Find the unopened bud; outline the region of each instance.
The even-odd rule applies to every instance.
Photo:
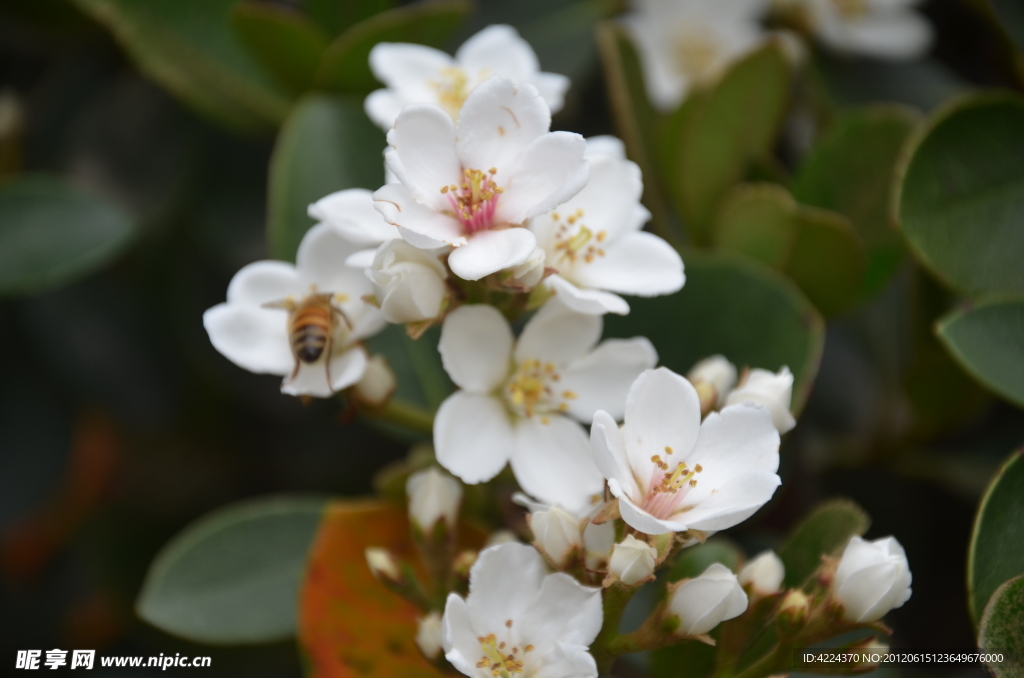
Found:
[[[609,565],[610,573],[621,582],[629,587],[651,579],[655,568],[657,553],[657,549],[629,534],[624,540],[614,546]]]
[[[745,587],[749,586],[752,593],[761,598],[780,592],[786,570],[780,558],[773,551],[769,550],[760,554],[746,564],[740,571],[738,575],[739,583]]]
[[[376,578],[383,582],[395,585],[401,585],[405,582],[397,562],[394,557],[387,549],[375,547],[368,547],[365,552],[366,561],[371,571]]]
[[[389,401],[397,386],[397,381],[394,373],[391,369],[383,355],[377,355],[371,356],[362,377],[353,387],[352,396],[358,402],[372,409],[383,407]]]
[[[530,514],[529,523],[534,536],[534,545],[558,568],[564,567],[569,561],[574,551],[582,547],[583,541],[581,519],[556,505],[546,510],[537,511]]]
[[[418,626],[415,640],[419,648],[427,659],[433,661],[438,658],[442,650],[442,616],[436,612],[431,612],[418,620]]]
[[[810,608],[810,598],[800,590],[794,589],[789,591],[783,599],[777,614],[777,620],[783,631],[789,632],[801,627],[807,618]]]
[[[475,564],[478,557],[478,552],[474,550],[464,550],[457,555],[452,564],[452,570],[455,575],[461,578],[465,579],[469,578],[471,568]]]
[[[406,488],[409,499],[408,505],[410,520],[426,534],[430,534],[438,520],[445,520],[449,529],[455,527],[459,505],[462,497],[462,488],[459,482],[434,466],[426,470],[415,473],[407,481]]]
[[[695,387],[700,398],[702,413],[721,408],[731,390],[735,386],[737,378],[737,371],[735,366],[722,355],[715,355],[704,359],[695,364],[687,374],[687,378]]]
[[[869,542],[855,535],[847,545],[839,562],[832,583],[832,597],[842,605],[844,618],[855,623],[869,623],[879,620],[890,610],[902,606],[911,596],[911,583],[912,579],[904,549],[893,536]]]
[[[757,368],[750,370],[744,381],[735,390],[731,392],[726,400],[727,405],[750,403],[761,405],[767,408],[771,413],[774,425],[781,435],[793,429],[796,422],[790,411],[794,378],[788,367],[784,367],[777,373]]]
[[[672,593],[668,605],[670,613],[679,619],[678,633],[689,636],[696,636],[708,633],[720,623],[743,614],[747,610],[748,599],[737,579],[736,575],[721,563],[714,563],[696,578],[683,581]]]
[[[545,261],[546,257],[545,250],[538,247],[523,263],[511,269],[509,278],[504,282],[507,287],[524,290],[531,290],[543,279],[545,272]]]
[[[499,529],[489,535],[485,543],[485,547],[495,546],[500,544],[518,542],[519,540],[516,534],[510,530],[504,529]]]

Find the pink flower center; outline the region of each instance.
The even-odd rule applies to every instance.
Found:
[[[476,169],[463,169],[463,182],[459,185],[452,184],[441,188],[441,193],[446,195],[452,207],[453,215],[458,219],[466,233],[471,234],[491,228],[494,224],[494,216],[499,196],[504,190],[494,182],[493,177],[497,172],[497,168],[491,168],[486,172]]]
[[[686,462],[679,462],[673,471],[669,474],[669,466],[659,455],[655,455],[650,458],[657,468],[652,474],[640,508],[656,518],[662,520],[667,520],[675,513],[692,487],[696,487],[698,481],[695,476],[703,471],[703,467],[697,463],[692,469],[687,466]],[[671,448],[666,447],[666,451],[670,456]]]

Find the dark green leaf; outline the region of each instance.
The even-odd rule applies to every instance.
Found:
[[[10,180],[0,185],[0,296],[34,293],[72,283],[103,267],[117,257],[135,236],[135,225],[128,215],[114,205],[96,196],[84,192],[59,179],[41,176],[30,176]]]
[[[990,389],[1024,408],[1024,297],[986,300],[966,310],[954,311],[939,322],[937,333],[947,349],[973,377]]]
[[[818,506],[793,532],[787,542],[778,553],[785,566],[785,587],[801,587],[814,575],[821,563],[821,557],[838,555],[852,537],[865,534],[871,520],[864,510],[851,500],[843,499],[834,499]]]
[[[995,590],[1006,580],[1024,574],[1024,449],[1013,453],[994,478],[980,504],[973,529],[968,557],[968,582],[969,604],[972,616],[977,621]]]
[[[236,0],[74,0],[77,5],[111,30],[142,71],[203,113],[233,127],[248,130],[262,130],[278,124],[286,115],[290,102],[286,93],[260,66],[229,27],[229,13]]]
[[[988,666],[996,678],[1024,678],[1024,576],[1019,576],[1003,583],[993,594],[986,607],[979,626],[979,648],[984,652],[995,652],[1003,654],[1003,662],[989,662]]]
[[[667,580],[671,582],[699,576],[711,565],[715,563],[721,563],[725,565],[731,570],[736,571],[742,558],[742,553],[735,544],[723,537],[713,537],[706,543],[684,549],[679,555],[668,571]]]
[[[332,38],[356,23],[388,9],[392,6],[391,0],[302,0],[302,4],[310,17]]]
[[[319,524],[327,498],[307,497],[274,497],[247,501],[220,509],[192,524],[165,546],[151,565],[136,606],[140,617],[163,630],[193,641],[215,644],[256,644],[286,639],[295,633],[299,584],[304,574],[308,552]]]
[[[1015,44],[1020,52],[1024,52],[1024,6],[1017,0],[990,0],[990,4],[1002,27]]]
[[[376,189],[383,183],[383,163],[384,135],[370,123],[363,111],[360,101],[329,95],[309,95],[298,103],[286,120],[279,134],[270,163],[268,201],[268,240],[272,257],[292,261],[302,237],[315,221],[306,214],[308,205],[330,193],[348,188],[358,187]]]
[[[395,397],[414,405],[434,411],[453,390],[453,385],[443,368],[437,348],[440,332],[439,328],[432,328],[415,341],[407,335],[403,326],[389,325],[383,332],[367,341],[370,352],[383,354],[399,380]]]
[[[917,257],[930,271],[954,289],[969,294],[1009,290],[1024,291],[1024,160],[1024,97],[1008,94],[985,94],[965,98],[935,115],[908,153],[900,189],[898,212],[902,228]]]
[[[684,641],[679,644],[651,652],[651,675],[655,678],[678,678],[684,670],[687,678],[704,678],[713,674],[715,666],[715,648],[699,641]]]
[[[232,8],[230,18],[234,29],[245,44],[264,67],[292,92],[301,93],[310,87],[316,70],[329,42],[327,35],[301,13],[283,6],[254,2],[241,2]]]

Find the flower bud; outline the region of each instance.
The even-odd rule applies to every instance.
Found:
[[[598,524],[589,521],[583,529],[583,539],[585,554],[585,567],[592,571],[599,571],[605,569],[612,554],[616,539],[614,522],[609,522]]]
[[[810,598],[799,589],[794,589],[789,591],[783,599],[781,604],[777,613],[777,618],[781,628],[785,631],[790,631],[794,630],[803,624],[809,614],[810,608]]]
[[[368,362],[362,378],[353,386],[352,397],[358,402],[370,408],[379,408],[388,403],[397,386],[397,380],[387,361],[383,355],[372,355]]]
[[[372,573],[378,580],[395,585],[402,585],[404,582],[404,578],[394,557],[387,549],[374,547],[368,547],[365,552],[366,561]]]
[[[721,408],[737,380],[737,371],[735,366],[722,355],[715,355],[697,362],[686,375],[688,380],[697,387],[702,396],[701,385],[705,386],[703,391],[710,395],[711,401],[707,410]],[[704,396],[702,397],[702,412],[705,408]]]
[[[516,534],[510,530],[506,529],[500,529],[491,533],[488,537],[485,544],[485,548],[506,543],[518,543],[519,540]]]
[[[780,434],[790,431],[796,423],[790,411],[792,396],[793,376],[788,367],[784,366],[777,374],[757,368],[751,370],[744,381],[727,397],[726,404],[752,403],[763,405],[771,412],[774,425]]]
[[[747,608],[748,600],[734,573],[721,563],[715,563],[710,566],[698,577],[681,582],[671,595],[669,602],[669,612],[679,618],[680,623],[678,631],[681,635],[694,636],[705,634],[724,621],[741,615]]]
[[[645,542],[637,539],[629,534],[622,542],[615,545],[613,549],[609,565],[610,572],[620,581],[628,587],[650,579],[655,569],[657,550]]]
[[[478,558],[478,552],[470,548],[459,553],[454,560],[452,564],[452,571],[458,576],[464,579],[469,579],[470,571]]]
[[[436,612],[431,612],[418,620],[418,626],[415,641],[424,656],[429,660],[433,661],[437,659],[442,650],[442,616]]]
[[[419,249],[400,239],[395,239],[383,243],[376,252],[373,262],[367,273],[374,285],[376,297],[385,320],[392,323],[408,323],[434,319],[439,315],[447,292],[445,269],[437,257],[429,251]]]
[[[750,586],[753,593],[760,597],[768,596],[779,592],[785,575],[785,568],[780,558],[773,551],[769,550],[763,552],[744,565],[738,575],[738,581],[745,587]]]
[[[535,287],[544,278],[546,254],[544,249],[538,247],[523,263],[511,269],[509,278],[505,282],[506,287],[529,290]]]
[[[842,605],[844,618],[855,623],[869,623],[881,619],[888,611],[900,607],[910,598],[912,577],[904,550],[897,540],[891,536],[869,542],[855,535],[848,544],[842,555],[832,582],[832,597]]]
[[[409,499],[408,505],[410,520],[426,534],[431,532],[438,520],[445,520],[449,529],[453,528],[456,523],[458,509],[462,496],[462,488],[458,481],[444,473],[434,466],[426,470],[415,473],[407,479],[406,488]]]
[[[568,562],[574,550],[580,548],[583,543],[583,539],[580,519],[556,505],[548,509],[536,511],[530,514],[529,521],[534,537],[534,545],[543,553],[548,556],[552,563],[559,568],[564,567]]]

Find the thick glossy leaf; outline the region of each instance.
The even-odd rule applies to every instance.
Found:
[[[788,275],[804,292],[812,303],[827,316],[846,310],[858,299],[864,273],[865,259],[863,244],[846,217],[832,211],[798,205],[786,189],[774,184],[740,185],[725,199],[712,236],[716,247],[746,255]]]
[[[151,566],[136,605],[140,617],[163,630],[193,641],[215,644],[251,644],[278,641],[292,636],[296,629],[296,600],[309,551],[327,499],[311,497],[270,497],[240,503],[220,509],[193,523],[164,547]]]
[[[373,353],[380,353],[385,356],[396,375],[398,382],[395,397],[419,407],[435,410],[455,388],[443,368],[437,348],[440,332],[436,326],[416,340],[410,338],[401,325],[390,325],[381,333],[367,341],[367,345]]]
[[[968,582],[969,604],[972,616],[977,621],[995,590],[1006,580],[1024,574],[1024,448],[1013,453],[993,480],[981,502],[973,529],[968,557]]]
[[[77,5],[111,30],[142,71],[197,109],[227,125],[247,130],[260,130],[276,126],[285,116],[291,101],[285,91],[264,71],[229,27],[229,13],[236,0],[74,0]]]
[[[865,534],[871,520],[862,508],[852,501],[845,499],[834,499],[820,505],[795,529],[786,543],[778,553],[785,566],[785,587],[802,587],[819,567],[823,555],[837,555],[845,546],[852,536]]]
[[[967,309],[952,312],[940,321],[937,329],[938,335],[948,350],[969,373],[988,388],[1024,408],[1024,297],[989,299]]]
[[[116,206],[97,196],[86,193],[60,179],[42,176],[30,176],[14,179],[0,184],[0,296],[34,293],[74,282],[99,269],[117,257],[135,236],[135,225],[131,218]]]
[[[1018,0],[990,0],[990,4],[1002,27],[1015,44],[1019,51],[1024,52],[1024,8]]]
[[[965,98],[936,114],[908,153],[899,195],[898,214],[903,231],[917,257],[932,273],[954,289],[969,294],[1000,291],[1024,291],[1024,161],[1024,97],[1008,94],[985,94]]]
[[[270,163],[268,201],[268,240],[272,257],[293,260],[302,236],[315,222],[307,214],[308,205],[329,193],[348,188],[359,187],[374,190],[383,184],[383,150],[386,144],[383,134],[369,122],[362,109],[361,101],[328,95],[308,95],[292,110],[280,131]]]
[[[736,571],[742,558],[742,553],[734,543],[723,537],[714,537],[705,543],[684,549],[679,555],[668,571],[667,580],[671,582],[699,576],[713,563],[721,563],[727,566],[731,570]]]
[[[240,2],[232,8],[230,17],[233,28],[246,46],[267,71],[273,74],[281,84],[293,92],[300,93],[308,89],[312,82],[314,74],[328,45],[329,38],[316,24],[299,12],[280,5],[272,5],[260,2]]]
[[[1003,654],[1004,662],[989,662],[988,666],[996,678],[1024,678],[1024,576],[1019,576],[1004,583],[994,592],[985,609],[979,627],[979,648],[984,652],[994,651]]]
[[[336,36],[350,26],[356,23],[388,9],[392,6],[391,0],[301,0],[301,3],[309,16],[330,36]]]
[[[715,667],[715,648],[699,641],[686,641],[679,644],[651,652],[651,675],[655,678],[678,678],[681,674],[681,668],[685,666],[685,675],[689,678],[704,678],[713,674]]]
[[[904,256],[903,244],[891,211],[894,188],[893,176],[900,150],[919,121],[919,116],[910,109],[889,105],[877,105],[847,112],[828,128],[812,149],[800,168],[793,189],[794,196],[800,203],[836,211],[848,217],[864,242],[867,254],[867,269],[863,286],[864,295],[872,295],[884,286],[898,267]]]
[[[364,94],[381,86],[368,67],[368,56],[373,46],[380,42],[394,42],[417,43],[441,48],[472,8],[472,0],[428,0],[384,12],[352,26],[334,40],[327,50],[316,76],[317,87],[328,91]]]
[[[679,373],[685,373],[700,359],[720,353],[738,365],[777,370],[787,364],[795,376],[793,411],[802,409],[818,369],[824,338],[824,322],[820,314],[790,281],[760,264],[733,255],[684,252],[687,279],[685,287],[674,295],[646,299],[630,298],[631,312],[628,316],[608,316],[605,321],[609,336],[647,336],[659,352],[660,363]]]

